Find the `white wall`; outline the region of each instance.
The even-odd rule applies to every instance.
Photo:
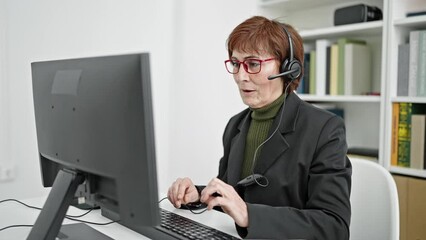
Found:
[[[223,153],[222,142],[222,134],[229,119],[246,107],[240,98],[237,87],[232,77],[225,69],[224,60],[228,58],[226,47],[226,39],[235,26],[249,17],[256,14],[257,8],[255,0],[241,0],[235,1],[222,0],[208,1],[186,0],[180,2],[177,18],[180,26],[176,41],[176,75],[172,84],[173,97],[177,100],[172,102],[171,108],[172,124],[171,128],[170,159],[169,169],[171,182],[177,177],[190,176],[196,184],[205,184],[217,174],[219,160]]]
[[[29,0],[0,0],[1,14],[0,36],[1,58],[0,66],[2,71],[1,78],[0,105],[2,114],[0,120],[0,130],[10,129],[0,136],[1,152],[0,164],[13,163],[15,167],[15,179],[10,182],[0,182],[0,195],[4,198],[10,197],[21,198],[37,196],[47,191],[42,188],[38,159],[32,95],[30,63],[34,61],[146,51],[151,52],[151,63],[157,151],[157,164],[160,192],[165,192],[170,184],[176,177],[189,176],[197,183],[205,183],[217,174],[218,162],[222,154],[222,144],[221,140],[224,128],[230,117],[245,108],[240,99],[237,88],[231,76],[226,72],[223,62],[227,57],[225,41],[228,35],[237,24],[256,13],[256,0],[214,0],[208,1],[186,0],[177,1],[173,0],[123,0],[119,1],[107,0],[88,1],[84,0],[66,1],[44,0],[35,1]]]
[[[7,26],[6,22],[7,20],[6,1],[0,1],[0,168],[10,167],[13,163],[9,156],[9,133],[7,125],[9,121],[9,100],[7,74],[7,68],[6,53],[7,46],[6,38]]]
[[[10,157],[15,166],[16,174],[14,181],[0,184],[0,194],[2,198],[11,197],[21,198],[40,195],[44,192],[42,188],[39,168],[32,95],[30,63],[34,61],[146,51],[151,53],[151,62],[154,109],[157,138],[158,168],[162,171],[161,175],[167,175],[167,168],[169,131],[168,126],[170,99],[169,85],[170,73],[164,66],[169,66],[172,60],[172,41],[175,1],[171,0],[152,1],[146,0],[125,0],[117,1],[109,0],[89,1],[83,0],[67,1],[45,0],[34,1],[30,0],[24,0],[18,1],[10,0],[2,3],[7,15],[6,26],[1,28],[7,30],[7,36],[6,40],[7,48],[1,55],[5,54],[7,78],[6,83],[1,85],[3,93],[8,95],[1,97],[2,111],[6,110],[9,121],[2,120],[2,130],[8,127],[9,133],[7,139],[9,145],[7,149],[2,149],[2,156]]]

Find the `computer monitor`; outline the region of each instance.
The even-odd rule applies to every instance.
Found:
[[[159,216],[153,117],[151,91],[149,53],[133,54],[38,62],[31,63],[35,115],[38,146],[43,185],[51,188],[49,195],[37,220],[27,239],[55,239],[62,224],[66,212],[72,200],[77,196],[83,197],[90,203],[100,206],[103,215],[131,229],[149,237],[166,239],[169,238],[154,229],[160,222]]]

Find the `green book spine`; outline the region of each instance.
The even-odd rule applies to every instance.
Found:
[[[311,62],[309,72],[310,70],[309,77],[310,75],[309,84],[309,94],[316,94],[316,64],[317,66],[316,59],[316,52],[315,50],[310,52],[310,56]]]
[[[345,62],[344,64],[345,52],[345,45],[349,43],[360,44],[365,44],[367,43],[363,40],[352,39],[346,38],[340,38],[337,40],[338,50],[338,59],[337,80],[337,94],[339,95],[343,95],[345,94],[344,90],[345,86],[344,74],[344,70]]]
[[[413,114],[426,114],[426,104],[414,103],[399,103],[399,112],[398,135],[398,156],[397,165],[404,167],[411,167],[410,161],[411,157],[410,153],[411,149],[411,123]]]
[[[403,167],[410,167],[410,149],[411,127],[411,121],[412,107],[412,103],[399,103],[399,112],[398,135],[398,156],[397,165]]]

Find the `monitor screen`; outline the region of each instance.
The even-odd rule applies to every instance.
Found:
[[[43,186],[52,188],[41,212],[30,234],[28,239],[54,239],[57,235],[67,209],[72,200],[77,196],[83,197],[88,203],[100,206],[103,215],[131,229],[149,236],[153,226],[159,225],[158,200],[154,135],[150,74],[149,53],[133,54],[38,62],[31,63],[36,127],[39,156]]]

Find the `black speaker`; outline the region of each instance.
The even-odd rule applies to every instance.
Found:
[[[379,20],[383,19],[382,12],[378,7],[370,6],[363,4],[357,4],[359,5],[354,5],[337,9],[335,10],[334,15],[334,26],[356,23],[371,21]]]

